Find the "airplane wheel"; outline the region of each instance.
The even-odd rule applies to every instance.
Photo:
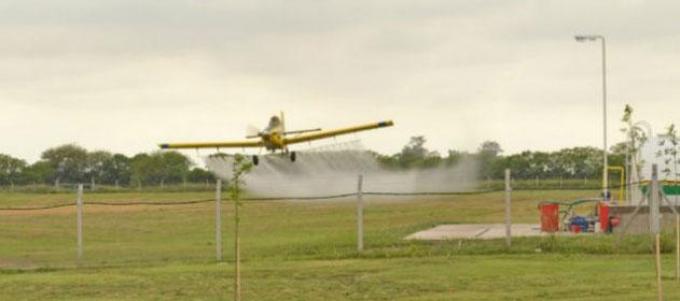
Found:
[[[252,160],[253,164],[257,166],[259,163],[259,159],[257,155],[254,155],[252,158]]]
[[[290,156],[291,162],[295,162],[296,160],[296,152],[292,151],[294,152],[291,152]]]

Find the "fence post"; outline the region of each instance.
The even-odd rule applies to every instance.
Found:
[[[660,203],[660,196],[658,178],[658,169],[656,164],[652,164],[652,180],[650,185],[649,194],[650,192],[649,200],[649,204],[650,232],[654,235],[660,233],[660,223],[659,225],[660,217],[659,207]]]
[[[83,201],[83,185],[78,183],[77,190],[76,208],[77,210],[77,262],[79,266],[82,260],[83,252],[83,233],[82,229]]]
[[[657,288],[657,296],[659,301],[663,301],[663,289],[662,284],[661,267],[660,244],[660,234],[656,232],[655,237],[655,257]]]
[[[216,183],[215,200],[215,233],[216,255],[216,261],[223,261],[222,242],[222,238],[221,215],[221,204],[222,196],[221,198],[222,183],[222,179],[217,179]]]
[[[657,294],[658,300],[663,300],[663,295],[661,277],[660,243],[660,233],[659,214],[660,196],[658,178],[658,169],[657,164],[652,164],[652,179],[649,191],[649,207],[650,231],[654,238],[654,247],[657,282]]]
[[[676,256],[676,281],[680,281],[680,215],[676,214],[675,213],[676,227]]]
[[[358,175],[357,192],[357,251],[362,252],[364,247],[363,240],[363,186],[363,175]]]
[[[505,223],[506,241],[506,245],[508,248],[511,247],[511,185],[510,181],[511,177],[511,173],[510,169],[505,169]]]
[[[240,222],[239,207],[240,203],[239,186],[239,179],[235,177],[233,187],[234,191],[232,201],[234,205],[234,249],[235,255],[234,262],[235,260],[234,269],[235,276],[234,281],[234,301],[241,301],[241,296],[240,257]]]

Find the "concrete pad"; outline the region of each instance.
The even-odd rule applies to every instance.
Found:
[[[464,239],[496,239],[505,237],[505,224],[460,224],[458,225],[440,225],[427,230],[417,232],[406,237],[407,240],[441,240]],[[540,236],[545,234],[540,231],[540,226],[532,224],[513,224],[511,227],[511,233],[513,237]]]

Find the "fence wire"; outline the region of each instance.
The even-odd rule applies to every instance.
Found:
[[[423,192],[401,192],[379,191],[367,191],[361,192],[365,196],[446,196],[469,195],[480,195],[501,192],[505,189],[485,189],[475,191]],[[103,201],[85,201],[83,205],[106,206],[164,206],[187,205],[214,202],[214,198],[204,199],[182,201],[123,201],[119,202]],[[359,192],[342,193],[325,195],[300,196],[248,197],[241,198],[242,201],[282,201],[305,200],[326,200],[339,199],[357,196]],[[20,207],[0,207],[0,211],[31,211],[46,210],[76,206],[75,200],[72,202],[47,205],[42,206]],[[548,189],[539,187],[534,188],[528,187],[523,187],[520,189],[512,189],[516,191],[551,190],[599,190],[602,188],[552,188]],[[648,180],[629,184],[615,185],[610,185],[606,188],[610,191],[617,189],[632,187],[640,187],[648,184]],[[225,201],[229,198],[223,198]]]
[[[134,264],[138,262],[161,262],[169,260],[204,260],[212,255],[212,221],[209,215],[196,215],[194,210],[210,213],[208,205],[216,203],[216,198],[203,194],[176,201],[161,196],[156,200],[105,200],[87,201],[89,193],[85,192],[84,206],[178,206],[167,210],[160,208],[154,210],[143,208],[133,208],[124,214],[104,208],[98,216],[93,208],[91,217],[85,212],[85,262],[90,266]],[[77,204],[74,192],[73,201],[39,206],[19,205],[0,209],[6,219],[5,239],[6,245],[19,244],[0,256],[4,256],[21,268],[24,261],[33,261],[36,267],[69,265],[71,261],[75,236],[72,229]],[[345,193],[331,193],[323,195],[261,196],[251,195],[240,199],[249,202],[350,199],[360,196],[415,197],[406,201],[414,200],[418,197],[442,197],[451,196],[453,201],[460,199],[453,196],[478,196],[483,200],[501,199],[504,189],[497,188],[466,191],[430,191],[408,192],[388,191],[369,188],[364,191],[345,192],[353,186],[344,187]],[[270,235],[272,242],[258,249],[253,248],[254,256],[279,256],[280,251],[297,256],[329,256],[339,248],[345,248],[349,255],[353,237],[325,227],[316,225],[304,229],[319,237],[332,236],[336,241],[324,244],[313,242],[300,243],[294,239],[284,241],[288,246],[276,240],[274,234],[264,233],[258,224],[256,235]],[[488,222],[503,214],[504,209],[479,205],[480,213],[432,215],[428,212],[442,211],[440,205],[426,207],[427,214],[420,213],[407,223],[409,232],[435,223]],[[367,236],[368,248],[380,248],[391,249],[402,240],[403,225],[396,226],[386,215],[404,211],[400,207],[394,211],[378,210],[370,213],[378,217],[372,221],[386,221],[379,227],[372,225]],[[354,218],[352,205],[338,202],[318,202],[324,206],[341,204],[342,216],[329,219],[328,224],[342,222],[345,228],[332,228],[353,231]],[[253,221],[260,222],[271,218],[276,210],[284,210],[283,217],[289,209],[286,203],[275,203],[270,211],[260,212],[258,206],[253,206]],[[589,252],[610,252],[602,249],[602,243],[580,246],[581,240],[559,240],[565,250],[578,246]],[[552,241],[546,240],[518,242],[518,248],[525,248],[531,252],[537,248],[547,248]],[[643,252],[646,241],[632,237],[623,246],[630,252]],[[305,203],[294,208],[301,211],[300,216],[320,216],[318,209]],[[49,211],[45,213],[14,214],[10,211],[37,211],[68,208],[53,215]],[[286,227],[300,227],[297,223],[284,218],[280,223]],[[601,188],[589,189],[588,194],[599,194]],[[609,185],[610,190],[618,189],[629,185]],[[179,206],[206,204],[200,206],[183,208]],[[638,182],[631,185],[637,187],[648,182]],[[225,194],[221,199],[225,201],[231,200]],[[470,204],[478,204],[477,200],[468,200]],[[537,198],[544,194],[528,194]],[[522,188],[513,191],[535,190]],[[566,188],[550,190],[576,190]],[[186,219],[187,215],[191,215],[194,219]],[[214,189],[205,193],[216,193]],[[415,210],[422,210],[419,204]],[[31,224],[32,230],[24,224]],[[60,201],[65,200],[61,194]]]
[[[206,199],[183,201],[144,201],[122,202],[98,201],[84,202],[83,205],[106,206],[161,206],[190,205],[204,203],[215,202],[214,198]],[[358,192],[346,193],[329,195],[307,196],[268,197],[246,197],[240,199],[243,201],[282,201],[305,200],[326,200],[339,199],[357,196]],[[484,190],[486,191],[463,192],[421,192],[409,193],[387,192],[361,192],[365,196],[442,196],[471,195],[484,194],[503,191],[501,190]],[[67,207],[72,207],[76,206],[76,201],[72,202],[42,206],[22,207],[6,207],[0,208],[0,211],[31,211],[46,210]],[[223,198],[223,200],[228,200],[228,198]]]

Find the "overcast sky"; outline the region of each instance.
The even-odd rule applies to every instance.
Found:
[[[34,161],[45,148],[72,142],[92,150],[103,149],[129,154],[155,150],[158,142],[242,139],[248,123],[263,127],[272,114],[285,110],[288,129],[315,127],[329,128],[393,118],[396,127],[357,135],[367,147],[385,153],[397,152],[414,135],[426,135],[429,147],[444,153],[449,149],[474,151],[483,140],[497,140],[507,154],[526,150],[550,150],[579,145],[602,146],[601,52],[598,43],[575,43],[573,36],[582,32],[606,35],[609,83],[609,132],[612,143],[622,139],[620,117],[625,103],[633,104],[638,118],[650,121],[657,131],[680,118],[680,2],[676,1],[277,1],[88,1],[0,1],[0,152]]]

